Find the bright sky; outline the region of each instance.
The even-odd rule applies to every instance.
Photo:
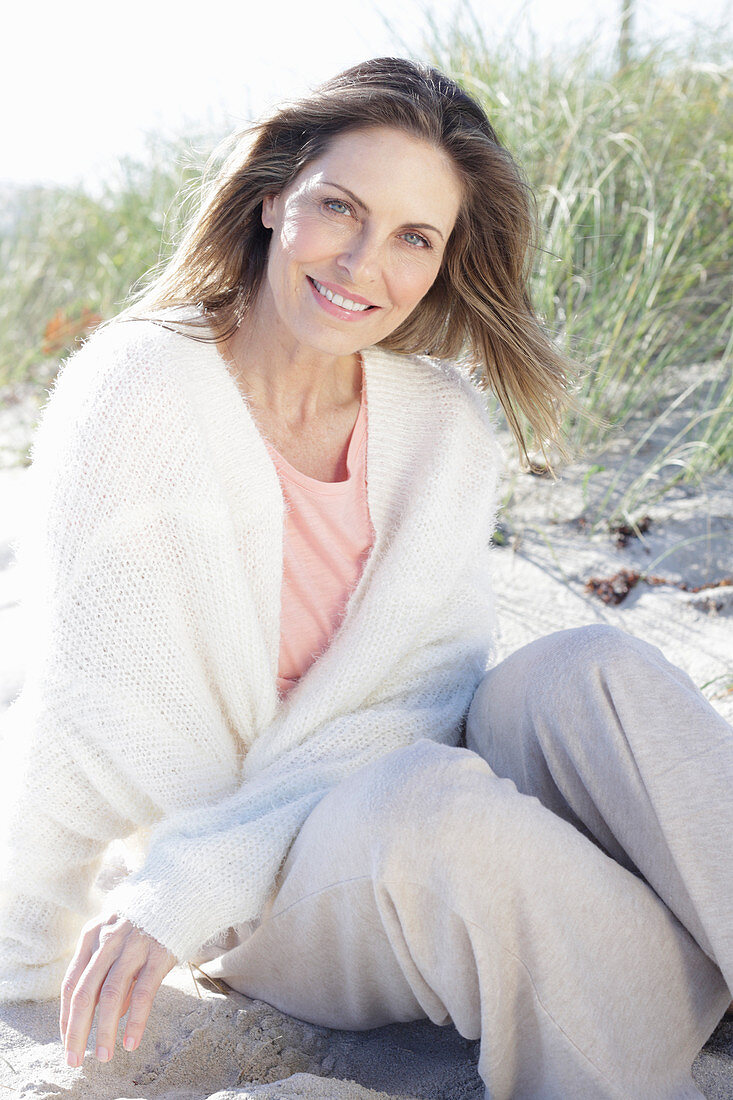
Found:
[[[7,6],[3,14],[3,56],[0,68],[0,182],[89,182],[108,172],[117,155],[142,153],[145,132],[180,133],[201,123],[232,129],[268,108],[282,96],[297,94],[365,57],[420,52],[426,22],[425,3],[440,22],[449,19],[460,0],[353,0],[348,4],[310,0],[203,0],[193,5],[171,0],[127,0],[113,5],[94,0],[27,0]],[[542,52],[598,31],[610,51],[615,38],[621,0],[525,0],[473,0],[473,9],[489,34],[523,37],[530,26]],[[636,0],[638,31],[643,34],[680,36],[702,26],[722,25],[731,20],[731,0]]]

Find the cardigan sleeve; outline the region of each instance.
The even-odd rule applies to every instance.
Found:
[[[212,592],[217,592],[227,551],[221,508],[189,458],[196,449],[196,426],[151,349],[129,342],[108,350],[101,338],[66,364],[37,431],[32,456],[32,518],[17,547],[30,640],[24,686],[3,720],[3,758],[15,777],[4,793],[0,887],[0,999],[40,999],[56,996],[82,923],[98,909],[101,898],[92,887],[108,844],[181,809],[213,801],[234,786],[242,752],[229,715],[220,708],[208,672],[208,662],[220,662],[219,675],[240,674],[246,652],[211,652],[203,619],[190,597],[197,584],[197,551],[204,554]],[[210,613],[225,623],[232,588],[226,586]]]

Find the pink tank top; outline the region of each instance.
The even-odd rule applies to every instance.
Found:
[[[362,393],[359,411],[347,451],[347,480],[332,483],[319,481],[298,471],[267,442],[267,447],[279,475],[286,508],[283,536],[284,564],[282,587],[280,645],[278,671],[278,689],[281,695],[286,695],[325,648],[340,624],[350,595],[358,581],[373,543],[374,535],[368,511],[366,485],[367,411],[365,379],[362,375]]]

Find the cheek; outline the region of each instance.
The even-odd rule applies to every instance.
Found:
[[[396,272],[394,278],[394,294],[400,305],[410,308],[414,307],[425,295],[433,284],[438,273],[438,268],[433,264],[424,263],[419,265],[413,264],[403,266],[401,271]]]
[[[280,245],[287,258],[293,261],[315,259],[330,246],[333,234],[329,234],[328,229],[324,225],[322,219],[315,218],[303,213],[292,213],[283,219],[280,237]]]

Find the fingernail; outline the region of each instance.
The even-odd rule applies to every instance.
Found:
[[[78,1055],[72,1051],[68,1051],[66,1057],[67,1064],[71,1067],[76,1068],[80,1064]]]
[[[136,1046],[136,1042],[134,1038],[128,1036],[124,1038],[123,1045],[125,1050],[130,1051],[134,1050]]]
[[[110,1059],[110,1054],[107,1048],[100,1046],[96,1047],[96,1057],[98,1061],[102,1062],[106,1062]]]

